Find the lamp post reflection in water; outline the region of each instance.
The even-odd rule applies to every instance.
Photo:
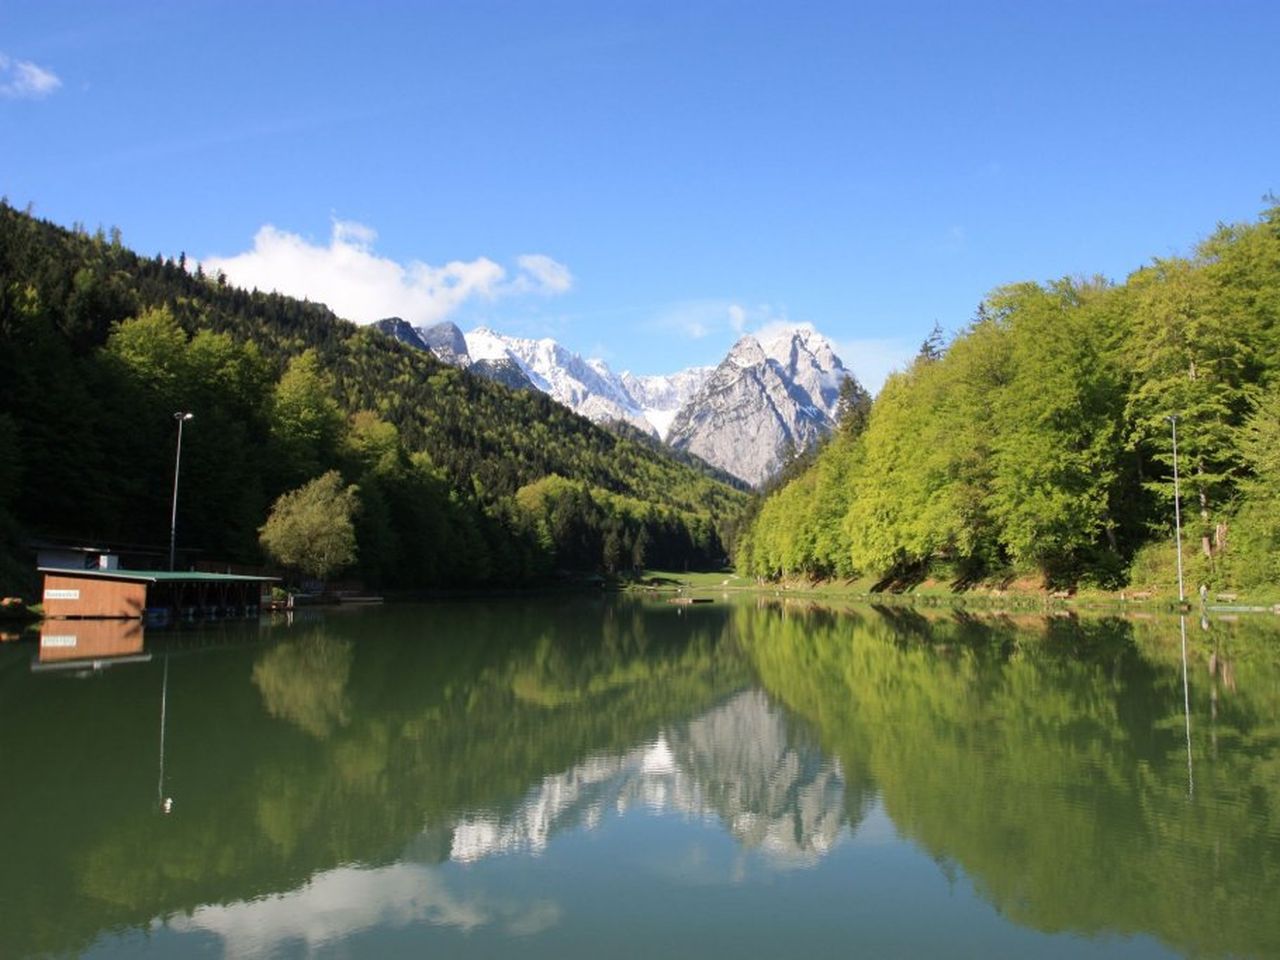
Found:
[[[1192,754],[1189,694],[1187,640],[1186,618],[1185,614],[1180,614],[1182,669],[1182,675],[1184,691],[1184,709],[1188,774],[1188,799],[1194,799],[1194,787]]]
[[[159,808],[163,813],[167,814],[171,812],[173,803],[172,798],[164,796],[164,776],[165,742],[167,711],[167,687],[169,658],[167,653],[164,658],[160,721],[159,778],[158,776],[157,796]]]

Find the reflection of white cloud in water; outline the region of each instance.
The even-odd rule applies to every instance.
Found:
[[[554,926],[561,918],[560,906],[549,900],[519,903],[482,895],[459,896],[448,889],[437,872],[417,864],[399,864],[380,868],[338,868],[318,875],[301,887],[287,893],[224,905],[201,906],[187,915],[175,915],[152,924],[182,933],[209,933],[221,938],[226,956],[257,956],[275,953],[287,943],[302,943],[311,951],[370,928],[405,927],[422,922],[467,931],[494,924],[513,936],[534,934]]]

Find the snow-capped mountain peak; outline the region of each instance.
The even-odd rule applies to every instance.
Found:
[[[829,342],[809,326],[770,331],[763,341],[750,334],[739,339],[724,360],[674,419],[667,440],[673,447],[689,451],[752,484],[761,485],[781,467],[788,450],[804,450],[830,431],[834,424],[841,382],[850,376]]]
[[[500,335],[485,327],[477,327],[463,336],[469,353],[473,360],[487,359],[492,360],[510,358],[504,338]]]
[[[396,318],[378,322],[383,331],[421,349],[428,349],[444,362],[470,368],[516,388],[532,386],[588,418],[600,422],[624,422],[704,459],[751,484],[763,484],[781,465],[787,451],[805,449],[830,430],[834,424],[841,382],[850,375],[828,340],[809,325],[778,327],[740,338],[717,367],[695,367],[667,375],[637,375],[630,372],[614,373],[602,358],[585,359],[550,338],[532,339],[507,336],[482,325],[464,335],[450,322],[418,329]]]
[[[661,438],[681,405],[701,384],[703,377],[696,371],[685,371],[666,377],[635,377],[628,373],[616,375],[604,360],[597,358],[586,359],[549,338],[534,340],[508,336],[480,327],[465,335],[472,358],[508,358],[514,361],[537,387],[576,411],[597,421],[622,421]]]

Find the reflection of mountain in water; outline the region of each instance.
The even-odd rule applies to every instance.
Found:
[[[655,741],[618,756],[592,756],[565,771],[545,777],[510,814],[471,814],[452,825],[448,856],[466,862],[499,853],[543,851],[553,833],[577,827],[593,828],[609,810],[621,813],[634,806],[703,818],[718,817],[739,842],[782,860],[811,863],[834,846],[843,823],[845,788],[839,762],[826,759],[815,745],[797,741],[782,710],[771,703],[761,690],[749,690],[688,723],[662,730]],[[411,852],[425,857],[439,851],[444,837],[435,830],[417,840]]]

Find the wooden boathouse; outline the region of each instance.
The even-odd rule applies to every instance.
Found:
[[[255,616],[270,603],[272,586],[279,578],[189,571],[156,571],[113,569],[70,569],[41,566],[38,571],[44,575],[43,604],[45,616],[49,618],[104,618],[143,619],[154,624],[179,620],[212,619]]]

